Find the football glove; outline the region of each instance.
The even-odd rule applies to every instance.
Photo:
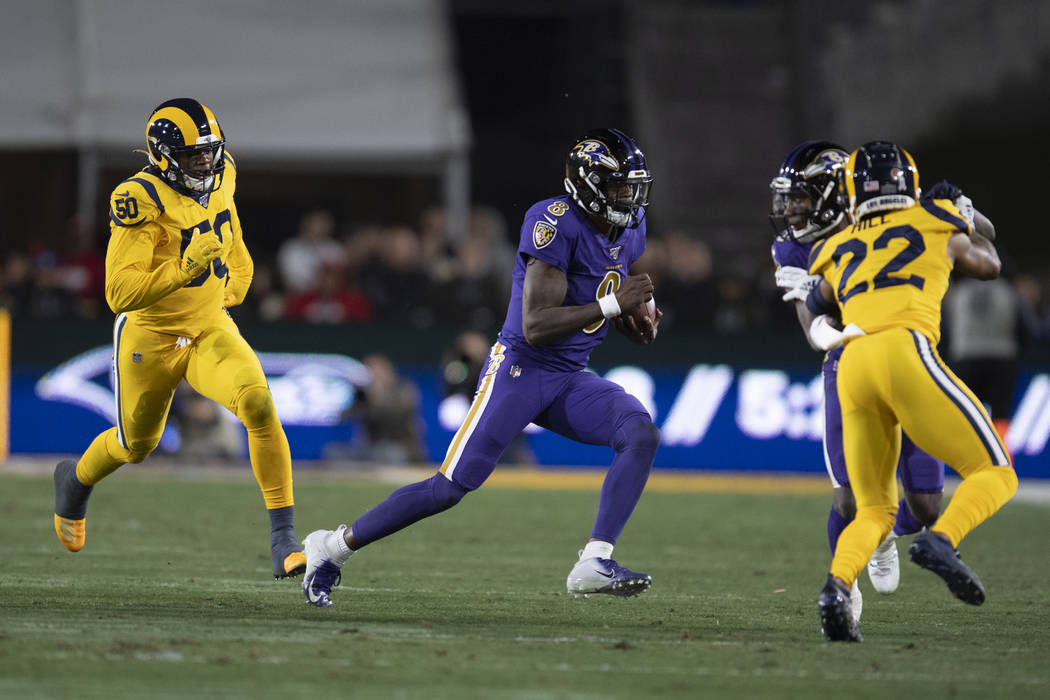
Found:
[[[970,198],[964,195],[961,195],[953,201],[956,206],[965,219],[973,226],[975,218],[975,212],[972,201]]]
[[[930,189],[923,193],[922,200],[943,199],[947,199],[954,202],[963,195],[963,191],[958,187],[950,183],[946,180],[942,180],[932,186]]]
[[[805,301],[814,287],[819,283],[822,278],[820,275],[807,275],[793,288],[787,291],[782,297],[782,301],[789,301],[796,300]]]
[[[775,272],[775,280],[776,286],[784,290],[793,289],[806,279],[809,275],[807,270],[803,268],[790,266],[783,266],[777,268]]]
[[[180,266],[183,275],[188,279],[192,279],[202,274],[210,263],[221,255],[222,245],[215,233],[211,232],[200,234],[198,229],[194,229],[191,240],[183,254]]]

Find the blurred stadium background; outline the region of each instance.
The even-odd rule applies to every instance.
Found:
[[[231,313],[264,361],[296,458],[348,469],[439,461],[469,401],[477,369],[503,318],[520,219],[530,202],[561,192],[563,155],[575,136],[594,125],[617,126],[638,137],[655,173],[646,264],[665,315],[658,343],[644,350],[612,336],[592,359],[595,371],[616,378],[650,406],[665,437],[656,464],[665,469],[821,472],[819,363],[772,284],[768,184],[786,150],[806,138],[830,138],[851,147],[874,138],[891,138],[914,153],[925,185],[949,177],[996,223],[1006,264],[1004,307],[977,293],[964,307],[1014,339],[1002,352],[1012,420],[1008,441],[1022,477],[1050,477],[1050,305],[1042,292],[1050,282],[1041,189],[1050,152],[1050,6],[1018,0],[898,0],[864,3],[785,1],[590,0],[495,3],[482,0],[318,0],[305,5],[245,0],[125,3],[115,0],[3,1],[0,49],[0,302],[10,319],[10,344],[0,348],[9,371],[9,451],[16,458],[79,452],[114,418],[108,369],[112,318],[102,297],[108,193],[141,165],[145,119],[163,99],[189,95],[214,108],[239,163],[238,205],[257,275],[247,301]],[[235,421],[187,389],[178,395],[157,460],[245,466],[243,438]],[[605,465],[608,451],[535,432],[512,446],[507,462],[542,465]],[[948,324],[945,357],[964,361],[965,332]]]

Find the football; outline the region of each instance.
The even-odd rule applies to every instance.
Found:
[[[633,318],[640,329],[643,325],[646,318],[655,322],[657,308],[653,296],[648,301],[641,303],[626,313]]]

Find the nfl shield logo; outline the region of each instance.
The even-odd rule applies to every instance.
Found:
[[[617,260],[620,253],[622,249],[622,246],[618,246],[608,249],[608,252],[612,260]]]
[[[548,245],[554,238],[556,234],[556,229],[545,221],[538,221],[535,225],[533,233],[533,240],[535,248],[539,249]]]
[[[519,365],[514,365],[510,367],[509,373],[512,378],[518,378],[521,374],[521,369]]]

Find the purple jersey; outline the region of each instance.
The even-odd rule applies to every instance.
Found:
[[[772,245],[772,257],[778,268],[785,267],[795,267],[809,270],[809,255],[814,243],[799,243],[783,235],[776,238]]]
[[[522,328],[522,300],[527,258],[535,258],[561,269],[567,277],[567,291],[562,306],[578,306],[588,304],[617,289],[628,274],[631,264],[644,253],[646,226],[644,220],[634,229],[625,229],[615,241],[611,241],[591,224],[584,212],[566,195],[539,201],[527,211],[522,225],[517,257],[513,273],[513,286],[506,318],[498,339],[519,357],[540,367],[564,370],[580,370],[586,367],[592,350],[604,339],[609,323],[603,319],[580,331],[547,345],[533,346],[526,341]]]

